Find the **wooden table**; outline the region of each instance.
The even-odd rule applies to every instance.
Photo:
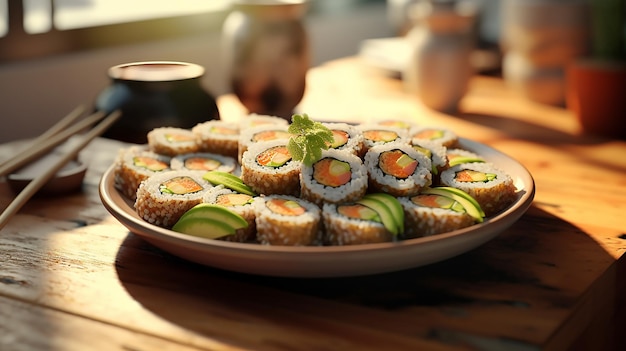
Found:
[[[410,118],[417,122],[448,126],[464,137],[483,142],[512,156],[527,167],[536,181],[535,203],[515,225],[487,244],[450,260],[402,272],[354,278],[303,279],[250,276],[197,265],[162,252],[126,230],[101,205],[97,187],[101,176],[123,143],[98,138],[80,155],[90,166],[81,192],[61,197],[32,199],[0,232],[0,350],[371,350],[612,350],[626,345],[618,335],[626,326],[626,218],[626,142],[580,135],[575,117],[565,109],[535,104],[518,97],[498,78],[476,77],[457,114],[449,115],[427,111],[415,97],[403,91],[402,83],[351,57],[310,70],[308,91],[299,109],[319,119],[359,121],[393,118]],[[220,97],[220,108],[226,120],[242,112],[232,96]],[[14,195],[3,181],[0,185],[0,204],[5,207]],[[7,157],[12,145],[2,145],[0,157]]]

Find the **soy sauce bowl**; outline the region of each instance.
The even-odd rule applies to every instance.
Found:
[[[69,194],[80,190],[87,170],[87,165],[77,159],[71,160],[52,177],[36,194],[48,196]],[[12,191],[18,193],[26,187],[31,181],[51,167],[51,165],[63,157],[63,154],[55,151],[44,156],[32,163],[7,176],[7,182]]]

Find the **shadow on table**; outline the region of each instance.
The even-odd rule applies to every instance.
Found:
[[[165,253],[132,234],[127,237],[117,256],[117,272],[122,283],[131,295],[147,309],[177,325],[228,343],[245,343],[244,336],[223,335],[211,323],[214,314],[235,318],[247,328],[262,330],[269,326],[288,329],[294,326],[292,319],[300,315],[349,323],[355,319],[347,313],[362,313],[370,319],[383,316],[390,311],[405,313],[406,321],[415,321],[416,325],[429,323],[417,311],[434,307],[449,318],[467,317],[476,312],[492,306],[514,309],[516,315],[539,316],[538,309],[547,309],[559,314],[571,312],[586,288],[615,260],[600,245],[578,228],[573,226],[533,205],[519,221],[499,236],[479,248],[448,260],[427,266],[398,272],[368,276],[344,278],[303,279],[256,276],[230,272],[194,264]],[[157,289],[162,291],[157,294],[152,294]]]

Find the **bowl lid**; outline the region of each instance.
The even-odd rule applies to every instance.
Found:
[[[111,67],[108,71],[108,75],[113,79],[124,80],[153,82],[174,81],[192,79],[201,77],[205,71],[203,67],[199,65],[185,62],[169,61],[145,61],[143,62],[135,62],[122,64]]]

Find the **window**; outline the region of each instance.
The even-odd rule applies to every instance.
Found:
[[[190,35],[198,35],[212,31],[219,31],[233,0],[0,0],[0,63],[19,60],[45,57],[56,54],[165,39],[177,38]],[[318,15],[337,15],[348,13],[363,5],[372,4],[384,4],[386,0],[309,0],[309,14]]]
[[[0,0],[0,62],[20,59],[35,58],[57,53],[173,37],[220,28],[222,19],[232,0],[49,0]]]

